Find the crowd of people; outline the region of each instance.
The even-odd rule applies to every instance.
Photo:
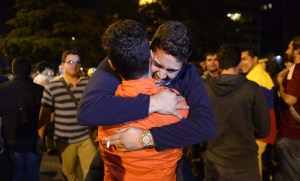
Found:
[[[64,180],[173,180],[251,180],[300,180],[300,100],[300,35],[292,38],[286,51],[285,68],[274,76],[268,70],[267,63],[275,60],[260,57],[254,47],[241,47],[232,43],[225,43],[215,50],[207,51],[199,69],[188,62],[192,51],[192,37],[188,29],[183,23],[176,21],[168,21],[159,26],[150,40],[142,24],[130,19],[115,22],[108,27],[101,38],[104,51],[107,56],[97,67],[89,69],[87,76],[83,76],[81,68],[82,60],[78,50],[67,50],[62,53],[61,64],[61,74],[56,77],[46,61],[39,62],[33,75],[31,61],[23,57],[16,57],[12,62],[12,70],[13,78],[1,78],[0,95],[0,180],[39,180],[39,172],[42,156],[46,152],[57,152],[61,165]],[[78,175],[77,167],[81,167],[82,177]]]

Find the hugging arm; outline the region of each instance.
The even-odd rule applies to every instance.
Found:
[[[107,58],[99,66],[97,70],[93,75],[86,88],[85,89],[79,105],[77,116],[80,125],[93,126],[109,126],[128,122],[129,121],[145,118],[149,113],[158,112],[165,114],[173,114],[178,117],[181,116],[176,112],[176,108],[183,108],[181,104],[177,104],[177,102],[181,102],[182,99],[176,97],[175,93],[168,91],[163,91],[150,98],[149,95],[140,94],[136,97],[132,98],[115,96],[115,91],[120,82],[116,75],[109,66]]]
[[[108,60],[106,59],[101,63],[96,71],[93,75],[83,93],[79,106],[77,115],[78,121],[80,125],[93,126],[103,126],[119,124],[125,122],[142,118],[148,116],[149,100],[150,102],[149,96],[141,94],[134,98],[130,98],[120,97],[115,96],[115,91],[118,86],[120,82],[116,74],[113,73],[108,64]]]
[[[188,66],[186,71],[182,75],[181,79],[177,79],[172,87],[180,91],[186,99],[187,102],[190,108],[190,112],[187,119],[173,124],[160,127],[151,128],[150,131],[154,140],[155,148],[159,151],[172,148],[184,147],[205,141],[211,139],[215,135],[216,131],[216,125],[214,115],[212,111],[209,103],[207,94],[202,81],[197,72],[196,68],[193,66]],[[129,129],[123,130],[112,136],[105,138],[104,142],[110,141],[113,144],[120,144],[128,151],[134,150],[143,148],[139,141],[139,139],[143,130],[136,128],[127,128]]]
[[[202,142],[213,138],[216,132],[216,125],[214,115],[211,108],[206,91],[204,87],[203,82],[199,76],[197,71],[194,66],[188,65],[183,75],[182,79],[179,79],[174,86],[174,88],[180,91],[185,98],[190,110],[188,118],[184,120],[174,124],[168,125],[161,127],[157,127],[150,129],[152,135],[156,146],[156,150],[160,151],[171,148],[184,147]]]

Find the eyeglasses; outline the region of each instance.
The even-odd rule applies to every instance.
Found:
[[[81,64],[81,61],[76,61],[71,60],[64,62],[67,63],[69,65],[74,65],[72,64],[78,65],[76,64]]]

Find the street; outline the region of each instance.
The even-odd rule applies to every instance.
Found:
[[[50,155],[44,154],[43,157],[40,170],[40,180],[43,181],[62,181],[61,165],[59,162],[58,155]]]

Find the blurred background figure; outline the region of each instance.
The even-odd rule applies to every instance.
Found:
[[[288,69],[287,73],[280,74],[277,79],[281,101],[281,106],[279,112],[279,126],[280,134],[276,144],[277,151],[280,163],[283,181],[293,180],[299,180],[300,176],[300,156],[299,152],[300,148],[300,103],[299,99],[300,99],[300,42],[300,36],[295,36],[297,37],[292,38],[285,53],[289,60],[293,60],[293,65]]]
[[[252,47],[246,47],[242,49],[240,66],[247,79],[257,83],[260,87],[264,95],[264,97],[268,104],[270,121],[270,131],[268,136],[262,139],[257,139],[258,151],[259,168],[262,177],[263,175],[264,169],[268,166],[264,163],[269,163],[269,161],[263,162],[263,154],[266,156],[265,152],[270,153],[267,149],[271,149],[276,140],[277,131],[276,120],[274,105],[274,93],[275,91],[274,84],[270,76],[263,68],[259,62],[258,53],[256,49]]]
[[[9,80],[7,77],[1,74],[0,75],[0,84]]]
[[[91,67],[93,68],[89,68],[87,72],[87,75],[90,79],[91,77],[96,70],[96,67]]]
[[[220,73],[219,64],[219,62],[217,52],[216,50],[210,50],[212,51],[208,51],[205,55],[205,64],[206,70],[201,77],[204,81],[209,80],[207,79],[218,77]]]
[[[267,71],[267,64],[269,60],[266,58],[261,58],[263,59],[259,59],[258,62],[265,71]]]
[[[44,88],[46,84],[52,80],[53,76],[53,69],[52,71],[49,67],[49,65],[45,60],[41,61],[36,65],[37,71],[38,74],[34,77],[34,83],[41,85],[42,85]]]
[[[32,70],[30,61],[23,57],[16,57],[12,63],[12,71],[14,75],[14,79],[0,85],[0,110],[3,126],[3,136],[6,143],[5,147],[10,153],[13,166],[13,180],[22,181],[20,180],[39,181],[39,170],[42,156],[37,151],[37,142],[38,138],[37,129],[39,110],[43,91],[43,87],[34,83],[30,77],[31,71]],[[9,168],[9,165],[5,166]]]
[[[34,83],[38,84],[44,87],[53,79],[54,72],[53,69],[51,69],[48,63],[44,60],[42,60],[36,64],[37,74],[33,79]],[[53,118],[54,120],[54,114],[52,114],[51,117],[51,121],[48,125],[46,131],[45,141],[45,145],[47,150],[48,155],[52,155],[56,154],[54,138],[54,123]]]

